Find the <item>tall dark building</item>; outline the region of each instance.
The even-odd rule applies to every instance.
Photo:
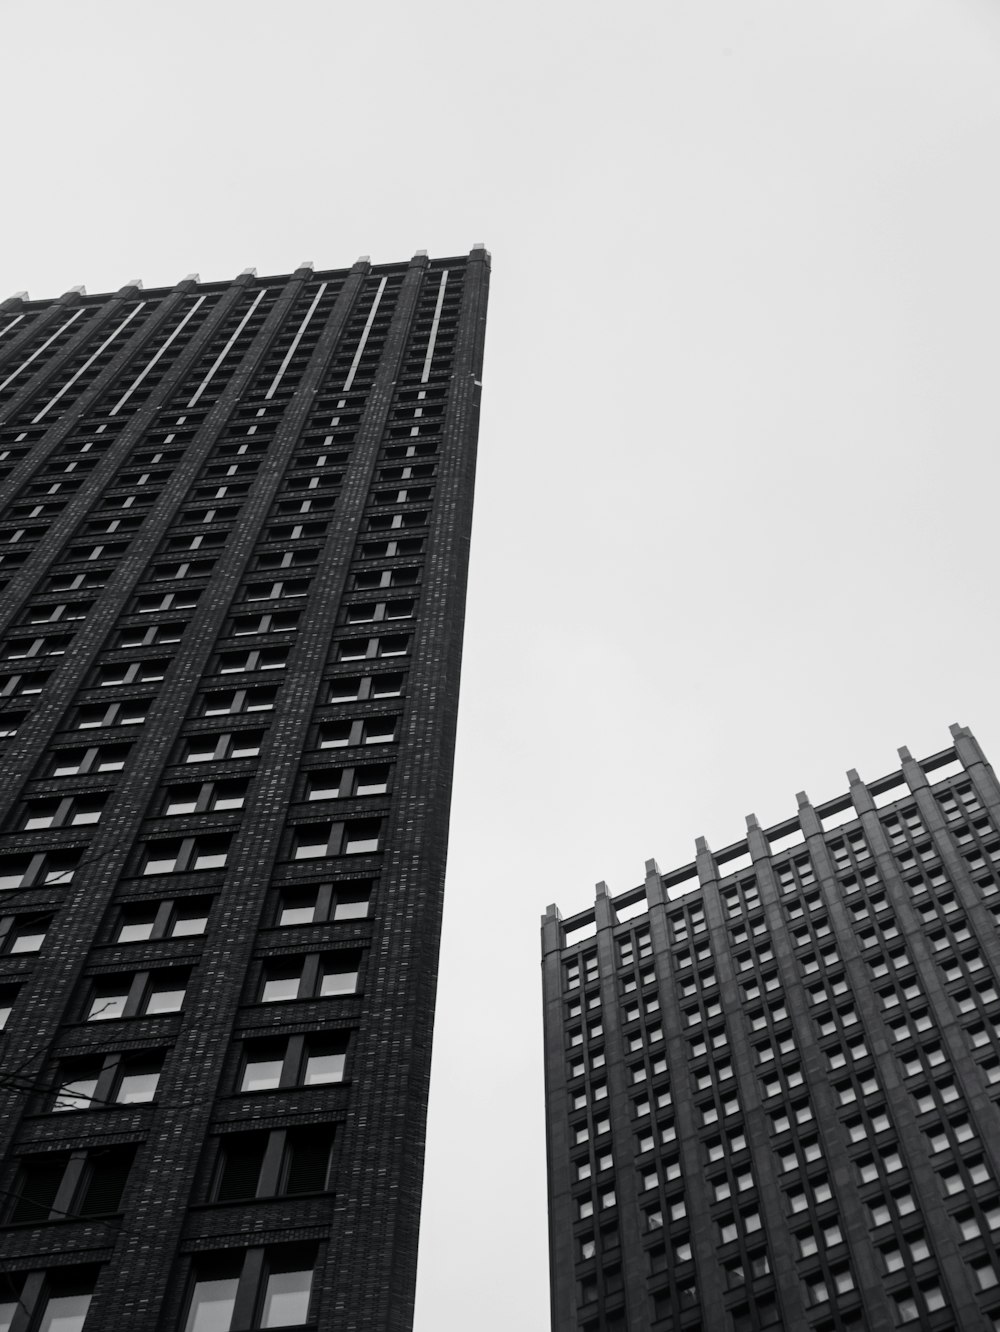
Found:
[[[211,1332],[288,1326],[340,1332],[411,1327],[427,1098],[471,517],[489,258],[480,246],[467,256],[295,273],[145,291],[135,282],[110,295],[8,300],[0,308],[0,705],[3,786],[0,871],[0,1332]]]
[[[849,793],[815,808],[802,793],[796,817],[764,830],[749,816],[746,839],[715,854],[699,839],[697,861],[665,875],[650,861],[644,885],[614,897],[600,884],[595,907],[564,921],[553,906],[542,920],[553,1332],[789,1329],[932,1329],[977,1332],[1000,1325],[1000,786],[969,730],[953,726],[953,747],[918,763],[901,749],[902,769],[866,785],[851,771]]]

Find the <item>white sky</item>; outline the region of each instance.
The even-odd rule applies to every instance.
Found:
[[[649,855],[665,870],[690,860],[697,833],[718,848],[741,837],[748,810],[770,824],[793,814],[799,788],[818,802],[842,793],[848,766],[869,780],[893,770],[899,743],[923,756],[946,746],[950,721],[968,724],[1000,763],[997,657],[998,357],[1000,350],[1000,11],[991,0],[724,0],[367,3],[9,0],[4,9],[4,193],[0,291],[52,296],[79,282],[102,292],[140,275],[148,286],[233,276],[246,266],[285,273],[306,257],[321,267],[465,251],[482,239],[494,258],[462,711],[430,1127],[416,1332],[545,1332],[548,1322],[537,918],[551,900],[568,915],[589,905],[597,878],[619,892],[639,882]]]

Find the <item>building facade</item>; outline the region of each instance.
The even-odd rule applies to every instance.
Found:
[[[5,1332],[209,1332],[263,1328],[405,1329],[411,1327],[431,1042],[471,518],[489,258],[481,246],[467,256],[295,273],[144,291],[134,282],[114,294],[31,302],[23,294],[0,305],[0,768],[3,774],[0,837],[0,1327]]]
[[[643,886],[613,897],[601,883],[594,908],[565,920],[550,906],[542,925],[553,1332],[790,1329],[952,1329],[957,1332],[1000,1329],[1000,786],[970,731],[953,726],[951,747],[919,763],[901,749],[902,769],[867,785],[851,772],[849,793],[815,808],[802,793],[796,817],[766,830],[750,815],[746,839],[714,855],[700,839],[695,862],[666,875],[651,860]]]

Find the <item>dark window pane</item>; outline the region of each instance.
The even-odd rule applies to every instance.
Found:
[[[290,1132],[288,1140],[287,1172],[284,1192],[288,1194],[300,1194],[324,1191],[327,1187],[333,1138],[332,1129],[309,1129]]]
[[[216,1199],[221,1202],[246,1199],[255,1197],[267,1140],[267,1133],[233,1135],[222,1142],[222,1162]]]
[[[124,1189],[135,1154],[134,1147],[119,1151],[97,1152],[88,1163],[89,1172],[80,1201],[75,1210],[82,1216],[95,1216],[111,1214],[118,1211]]]
[[[17,1190],[18,1197],[12,1208],[10,1219],[11,1223],[47,1220],[67,1165],[68,1159],[64,1154],[45,1159],[32,1159],[23,1166]]]

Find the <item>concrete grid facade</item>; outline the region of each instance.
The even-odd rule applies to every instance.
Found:
[[[80,288],[50,303],[19,296],[0,304],[0,762],[4,776],[0,837],[0,1326],[3,1332],[121,1328],[157,1332],[274,1327],[404,1330],[411,1327],[423,1154],[490,259],[480,246],[467,256],[319,272],[198,283],[88,297]]]
[[[951,747],[919,763],[901,749],[902,769],[867,785],[852,771],[847,795],[814,808],[802,793],[796,818],[766,830],[750,815],[746,839],[714,855],[699,838],[696,861],[667,875],[649,861],[644,885],[613,897],[600,883],[594,908],[565,920],[550,906],[542,925],[553,1332],[791,1329],[929,1329],[971,1332],[1000,1326],[1000,786],[970,731],[956,725]]]

